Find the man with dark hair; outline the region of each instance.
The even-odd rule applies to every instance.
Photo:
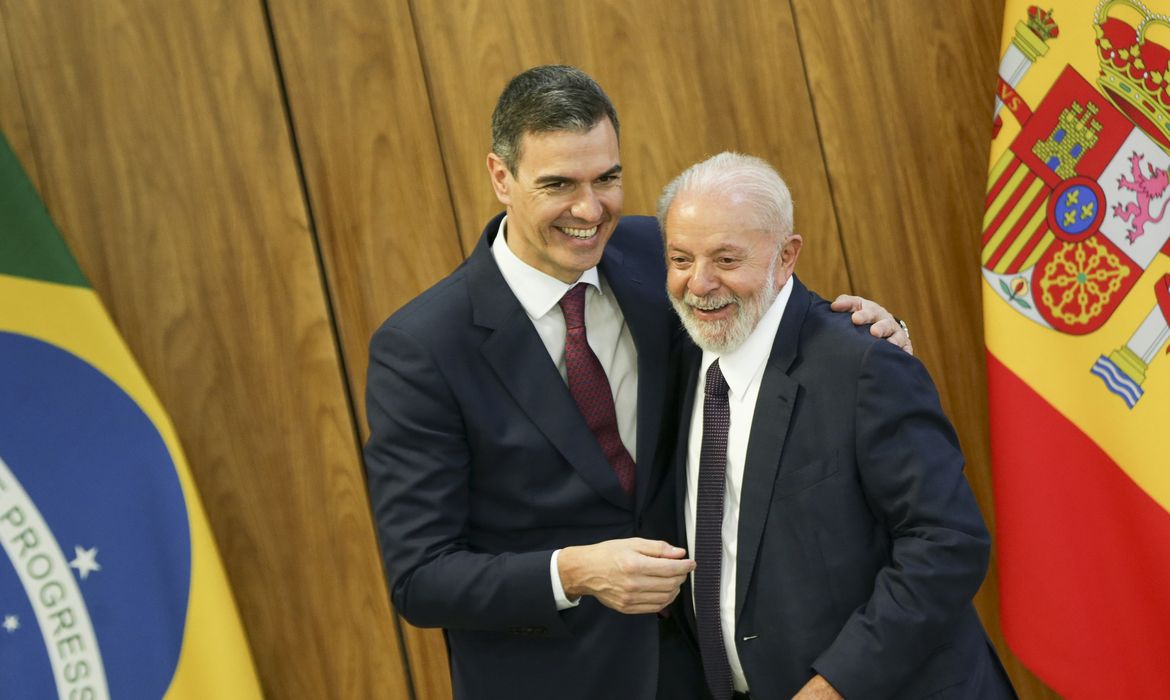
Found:
[[[564,66],[542,66],[517,75],[505,88],[493,116],[493,151],[487,161],[492,187],[507,213],[490,220],[474,252],[456,271],[389,317],[372,339],[367,398],[371,435],[364,451],[370,495],[394,606],[412,624],[445,628],[456,698],[685,698],[703,687],[695,662],[672,666],[674,637],[664,637],[660,665],[659,612],[673,600],[694,563],[669,540],[636,536],[654,531],[649,521],[664,480],[665,452],[675,429],[669,356],[677,327],[665,297],[661,240],[653,218],[621,218],[622,194],[617,115],[605,93],[583,72]],[[882,318],[874,332],[892,334],[898,326],[880,307],[870,306],[854,316],[860,321]]]
[[[551,65],[538,67],[515,76],[506,87],[499,99],[492,115],[492,152],[502,160],[509,171],[515,174],[520,157],[521,139],[525,133],[545,133],[557,131],[587,132],[604,117],[608,117],[616,138],[620,139],[620,123],[615,108],[597,83],[584,73],[572,67]]]
[[[793,230],[793,208],[787,186],[771,166],[757,158],[724,152],[688,169],[667,187],[657,209],[666,244],[668,289],[674,307],[695,344],[684,354],[685,391],[674,476],[679,490],[678,529],[693,546],[697,567],[676,608],[699,642],[708,687],[714,700],[737,697],[823,699],[943,698],[990,700],[1015,696],[970,602],[986,573],[990,540],[963,471],[964,458],[927,372],[919,362],[851,326],[793,275],[803,238]]]

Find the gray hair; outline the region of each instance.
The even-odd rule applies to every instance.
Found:
[[[587,132],[603,118],[608,117],[616,134],[620,134],[619,122],[615,108],[601,87],[585,73],[573,67],[561,65],[545,65],[529,69],[513,77],[500,95],[492,116],[492,149],[503,161],[512,174],[516,174],[520,156],[521,139],[524,134],[560,131]]]
[[[689,167],[666,186],[658,201],[657,214],[660,229],[665,237],[667,213],[676,196],[684,192],[699,192],[733,194],[745,198],[752,206],[760,226],[774,233],[781,241],[793,232],[793,203],[789,189],[777,171],[767,162],[759,158],[734,152],[726,151]]]

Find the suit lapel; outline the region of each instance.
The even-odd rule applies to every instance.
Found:
[[[632,510],[632,499],[621,487],[596,438],[588,427],[531,321],[503,278],[490,251],[491,241],[498,230],[500,217],[496,217],[488,225],[475,249],[466,262],[474,323],[492,331],[481,347],[481,352],[502,383],[531,421],[594,490],[616,506]]]
[[[738,620],[754,569],[764,528],[771,506],[774,485],[787,435],[790,420],[800,385],[787,374],[798,354],[800,331],[812,299],[806,288],[794,277],[792,293],[784,312],[762,380],[756,403],[745,462],[737,539],[736,614]]]
[[[625,257],[611,239],[599,267],[618,303],[632,336],[637,353],[638,382],[637,397],[637,418],[636,481],[635,491],[639,510],[645,503],[650,491],[650,482],[663,414],[663,403],[667,390],[669,345],[672,318],[664,308],[663,293],[661,288],[647,289],[642,278],[641,271],[626,263]]]
[[[686,508],[686,497],[688,485],[687,470],[688,447],[691,421],[696,399],[698,378],[702,359],[702,352],[687,340],[683,360],[685,387],[680,411],[677,442],[674,449],[672,464],[677,499],[676,514],[676,526],[680,539],[685,539],[687,535],[685,516]],[[692,634],[697,634],[697,626],[695,618],[691,585],[692,577],[688,576],[684,583],[679,596],[684,617]],[[694,556],[689,541],[684,543],[690,557]]]

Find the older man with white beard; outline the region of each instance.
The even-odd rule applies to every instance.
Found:
[[[666,242],[668,291],[673,305],[697,348],[691,353],[676,468],[680,492],[678,520],[697,565],[679,600],[680,613],[697,638],[708,688],[716,700],[738,697],[781,698],[992,698],[1015,696],[970,602],[986,572],[990,537],[962,471],[964,462],[954,430],[943,413],[929,375],[917,360],[855,328],[793,276],[803,239],[793,231],[791,196],[779,175],[763,160],[727,152],[689,168],[665,189],[657,212]]]

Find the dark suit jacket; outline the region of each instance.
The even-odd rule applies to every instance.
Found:
[[[652,698],[655,692],[658,651],[658,617],[620,615],[586,596],[577,608],[557,612],[550,583],[549,560],[554,549],[653,532],[642,521],[663,477],[665,459],[657,462],[668,393],[668,352],[675,321],[665,297],[662,243],[653,218],[624,218],[609,243],[599,266],[628,322],[638,354],[636,493],[632,499],[623,490],[528,317],[500,274],[489,248],[499,226],[500,216],[489,222],[475,251],[456,271],[388,318],[371,341],[367,401],[371,435],[364,452],[371,503],[394,606],[413,625],[446,628],[456,698]],[[671,446],[676,422],[672,411],[665,439]]]
[[[1013,696],[1008,681],[970,603],[988,567],[989,535],[962,471],[964,462],[956,436],[939,403],[932,381],[919,361],[857,327],[796,280],[762,379],[750,434],[739,513],[735,642],[753,697],[788,698],[819,672],[847,699],[916,698],[930,697],[983,699]],[[676,461],[678,493],[686,493],[686,444],[701,353],[693,348],[685,365],[689,368]],[[694,613],[689,583],[679,598],[679,608],[693,631]],[[680,498],[677,526],[684,533]]]

